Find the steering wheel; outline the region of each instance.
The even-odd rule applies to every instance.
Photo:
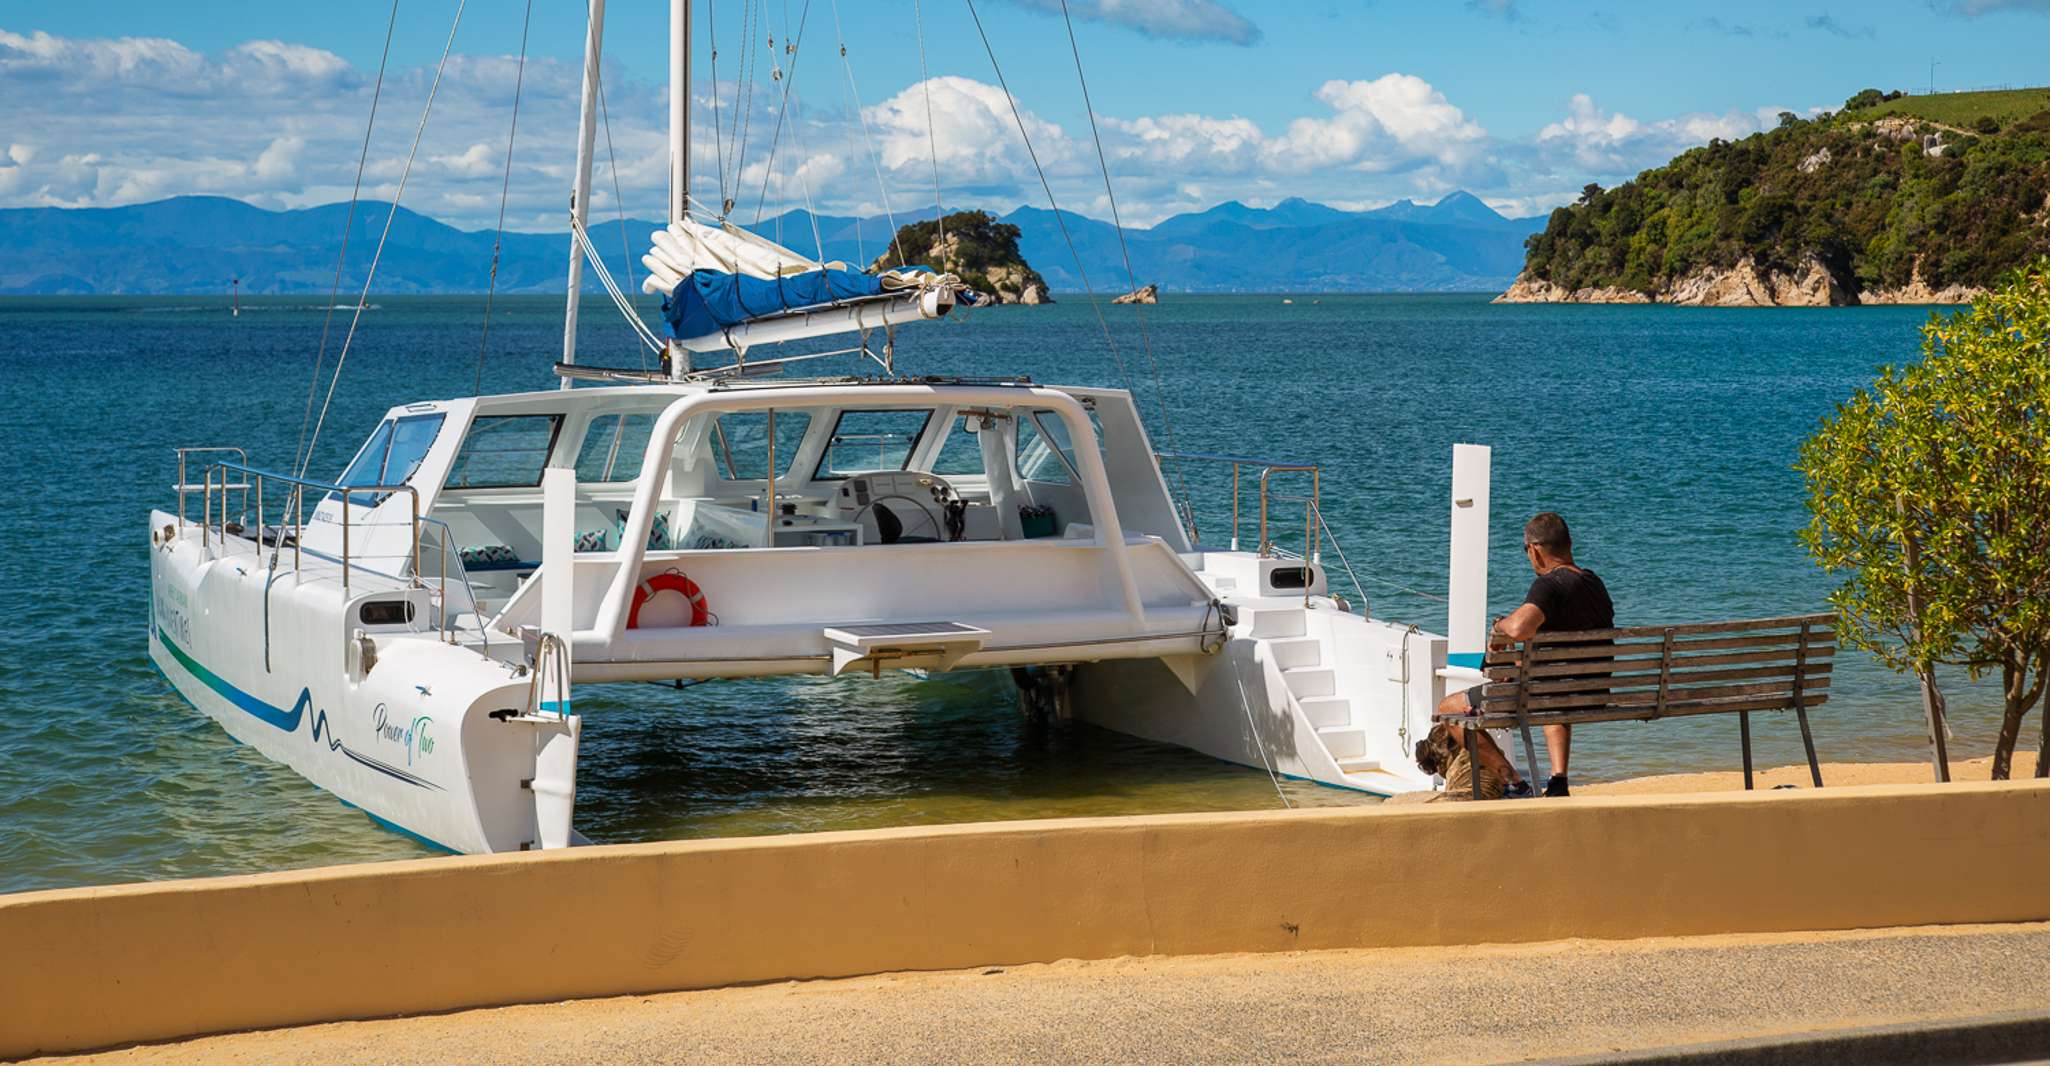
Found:
[[[962,540],[965,524],[965,506],[959,494],[943,476],[926,472],[904,471],[865,475],[872,489],[869,501],[856,510],[852,518],[858,522],[862,510],[874,510],[879,538],[884,543],[895,543],[907,533],[919,537],[927,536],[936,541]],[[883,504],[887,501],[899,502],[916,511],[916,517],[907,522]]]

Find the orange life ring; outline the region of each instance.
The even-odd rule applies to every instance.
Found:
[[[657,575],[640,584],[635,591],[627,622],[627,629],[637,628],[640,610],[655,594],[665,591],[680,592],[689,602],[692,609],[690,627],[706,626],[710,617],[706,601],[698,585],[682,573],[668,571]]]

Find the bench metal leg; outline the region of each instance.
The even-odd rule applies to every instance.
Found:
[[[1530,798],[1539,798],[1543,792],[1534,786],[1537,773],[1533,737],[1527,715],[1519,709],[1518,720],[1522,743],[1526,756],[1526,771],[1533,786]]]
[[[1464,727],[1464,743],[1469,763],[1469,768],[1473,800],[1483,800],[1482,781],[1482,769],[1479,764],[1478,747],[1476,737],[1477,727]]]
[[[1814,788],[1824,787],[1808,718],[1805,708],[1797,705],[1795,709],[1799,723],[1807,759]]]
[[[1744,778],[1744,786],[1747,791],[1754,789],[1753,770],[1753,759],[1749,715],[1749,711],[1740,711],[1739,716]]]

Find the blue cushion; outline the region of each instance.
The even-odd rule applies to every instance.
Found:
[[[458,555],[465,569],[475,571],[498,571],[536,568],[538,564],[523,562],[513,550],[507,546],[494,544],[459,548]]]
[[[610,539],[610,532],[603,529],[580,531],[577,536],[574,549],[577,553],[602,552],[608,550]]]
[[[672,546],[669,518],[667,512],[657,511],[652,522],[646,546],[650,550],[669,550]],[[624,528],[630,512],[622,509],[616,509],[613,533],[623,546],[624,540]]]

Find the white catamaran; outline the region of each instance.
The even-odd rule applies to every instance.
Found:
[[[689,4],[672,5],[669,223],[646,258],[650,289],[670,297],[662,371],[606,370],[576,363],[575,313],[585,255],[604,273],[582,229],[592,170],[593,100],[604,0],[592,0],[573,224],[570,316],[558,389],[404,404],[389,411],[333,483],[254,468],[239,448],[179,448],[176,509],[151,513],[151,654],[170,682],[231,734],[388,825],[455,851],[490,852],[572,844],[580,726],[571,690],[582,683],[1010,668],[1026,705],[1287,776],[1384,794],[1432,787],[1410,757],[1447,685],[1476,681],[1485,572],[1486,451],[1455,455],[1454,505],[1456,665],[1445,638],[1355,613],[1327,587],[1314,465],[1156,452],[1129,390],[902,376],[886,355],[875,377],[783,379],[779,361],[747,358],[759,345],[844,333],[868,333],[939,316],[976,296],[950,275],[913,271],[862,273],[806,258],[736,227],[697,221],[687,204]],[[1226,545],[1197,544],[1170,494],[1162,463],[1210,459],[1231,464],[1234,530]],[[1275,548],[1268,519],[1283,506],[1305,518],[1304,551]],[[1257,544],[1238,544],[1241,479],[1257,482]],[[731,364],[694,370],[693,355],[731,352]]]

